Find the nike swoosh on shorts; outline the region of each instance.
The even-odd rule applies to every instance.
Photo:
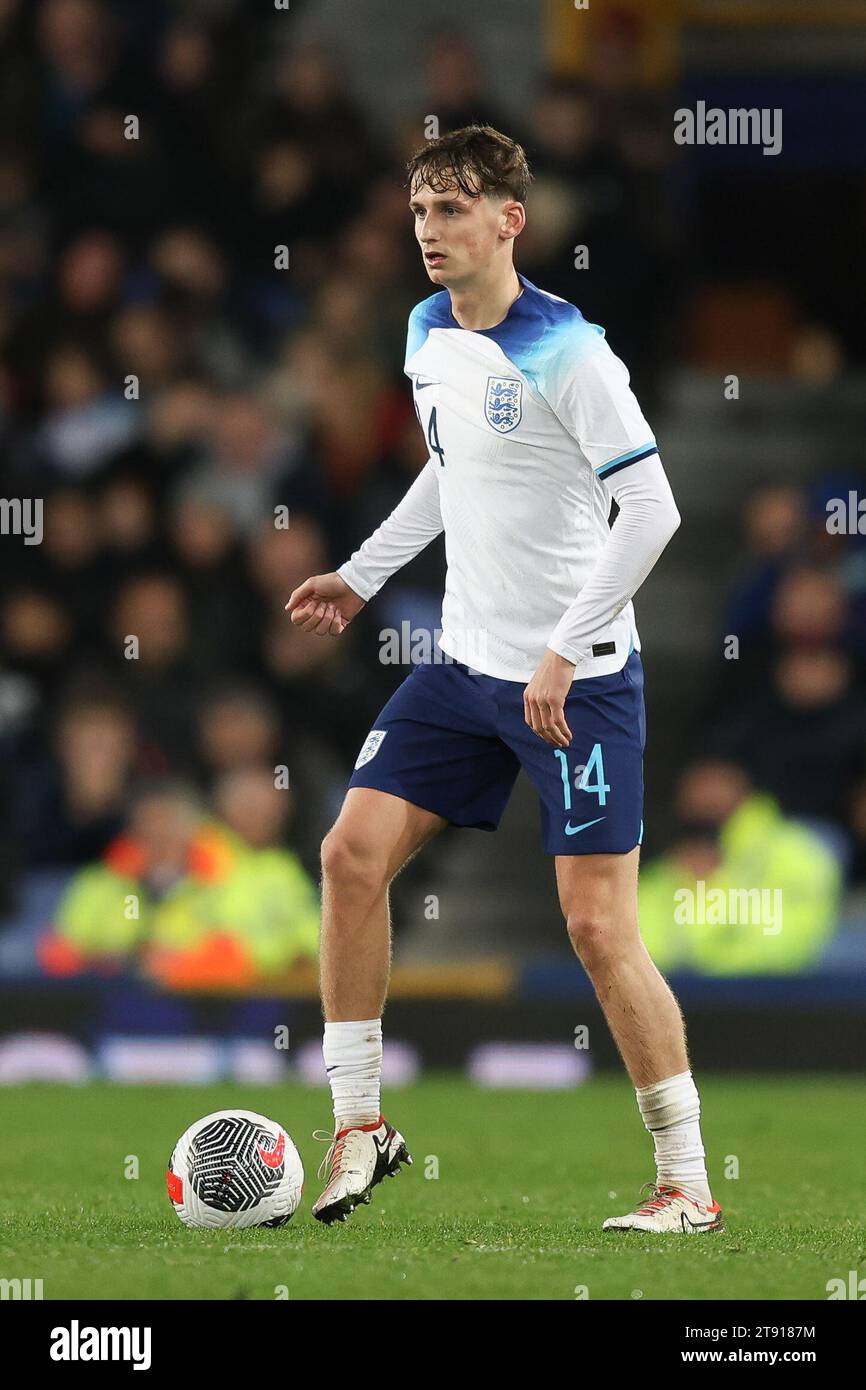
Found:
[[[571,825],[570,821],[566,823],[565,830],[566,835],[571,835],[576,834],[585,829],[605,819],[605,817],[600,817],[575,827]]]

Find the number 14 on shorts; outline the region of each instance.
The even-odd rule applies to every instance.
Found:
[[[599,806],[605,806],[607,802],[607,794],[611,788],[605,781],[603,752],[601,743],[594,743],[588,760],[581,770],[579,764],[575,768],[575,775],[580,769],[580,775],[575,784],[577,790],[584,791],[597,796]],[[564,810],[572,811],[571,782],[569,774],[567,753],[563,750],[557,749],[553,750],[553,754],[560,762],[564,801]]]

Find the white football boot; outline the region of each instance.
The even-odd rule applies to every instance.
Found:
[[[650,1196],[633,1211],[625,1215],[606,1219],[603,1223],[602,1230],[635,1230],[645,1232],[669,1232],[692,1234],[724,1230],[723,1210],[715,1200],[709,1207],[672,1186],[647,1183],[641,1189],[651,1188]]]
[[[345,1221],[357,1205],[371,1202],[371,1189],[386,1176],[397,1176],[401,1163],[412,1165],[412,1160],[402,1136],[381,1115],[377,1121],[367,1125],[343,1129],[334,1134],[324,1131],[315,1130],[313,1138],[330,1141],[330,1146],[318,1170],[320,1180],[328,1171],[328,1179],[324,1190],[311,1209],[315,1218],[326,1223]]]

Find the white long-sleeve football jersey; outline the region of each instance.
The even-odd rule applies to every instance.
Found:
[[[519,274],[522,291],[500,324],[487,330],[464,330],[453,316],[448,291],[438,292],[415,307],[410,315],[405,366],[430,453],[429,461],[394,511],[338,572],[365,601],[444,528],[447,566],[440,645],[447,655],[485,674],[508,680],[530,681],[548,646],[575,663],[575,680],[615,672],[640,645],[631,599],[680,521],[652,434],[629,384],[628,371],[607,345],[602,328],[586,321],[574,305],[539,289]],[[608,524],[612,495],[622,508],[612,529]]]

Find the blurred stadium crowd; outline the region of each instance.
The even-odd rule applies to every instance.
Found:
[[[483,64],[461,37],[444,33],[426,50],[421,97],[387,144],[375,134],[343,68],[327,51],[271,44],[269,23],[229,4],[212,20],[164,5],[105,5],[96,0],[0,1],[0,423],[3,496],[44,498],[43,543],[3,536],[0,612],[0,742],[4,796],[3,909],[20,913],[34,875],[60,875],[66,883],[39,951],[44,969],[61,974],[134,955],[163,983],[255,979],[315,954],[317,844],[336,812],[346,777],[372,718],[403,673],[379,662],[381,627],[436,627],[444,569],[440,545],[419,558],[338,643],[305,638],[285,619],[284,602],[301,579],[339,564],[395,504],[427,457],[402,374],[407,312],[427,291],[406,207],[401,164],[423,137],[425,112],[436,112],[443,130],[479,118],[524,140],[537,176],[529,227],[519,246],[519,268],[544,288],[577,300],[586,316],[606,324],[650,412],[674,342],[678,250],[668,170],[674,152],[648,99],[542,74],[522,131],[485,96]],[[784,815],[808,819],[848,873],[866,879],[864,664],[866,582],[862,544],[829,550],[823,521],[795,489],[771,489],[755,498],[746,516],[744,569],[723,624],[743,645],[701,726],[717,765],[682,783],[678,852],[697,865],[748,792],[729,765],[748,770],[752,790],[773,796]],[[594,255],[577,296],[571,250],[575,207]],[[839,883],[821,880],[831,907]]]

